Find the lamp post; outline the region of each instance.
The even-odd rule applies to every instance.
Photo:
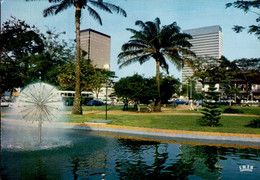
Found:
[[[105,120],[107,120],[107,96],[108,92],[107,94],[108,89],[107,85],[108,87],[108,81],[107,83],[108,79],[108,75],[106,73],[106,109]],[[109,64],[105,64],[104,67],[105,70],[108,71],[110,66]]]
[[[190,79],[190,97],[192,100],[192,79]]]

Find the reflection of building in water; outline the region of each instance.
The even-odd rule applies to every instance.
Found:
[[[110,58],[111,38],[110,36],[94,30],[90,29],[85,29],[87,30],[82,30],[80,31],[81,49],[87,52],[87,54],[84,59],[88,59],[92,60],[93,65],[95,65],[99,68],[104,68],[104,65],[110,65]]]
[[[193,29],[185,30],[182,32],[193,35],[191,36],[194,38],[190,40],[190,42],[193,46],[191,48],[192,51],[196,53],[197,56],[204,57],[211,57],[219,59],[223,54],[223,41],[222,30],[220,26],[216,25],[214,26],[204,27]],[[189,66],[185,65],[182,70],[182,84],[187,84],[187,78],[191,77],[193,75],[193,71]],[[196,89],[201,89],[201,84],[197,84]]]

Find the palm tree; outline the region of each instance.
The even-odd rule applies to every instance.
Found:
[[[144,63],[152,58],[156,61],[156,79],[157,85],[158,95],[155,102],[155,111],[161,111],[160,84],[160,67],[164,69],[168,74],[168,65],[166,61],[166,58],[171,62],[176,65],[179,71],[186,61],[190,66],[191,60],[187,57],[196,55],[190,50],[191,44],[187,41],[192,38],[191,35],[180,32],[180,27],[178,27],[176,21],[169,25],[161,26],[160,19],[156,18],[154,22],[149,21],[145,22],[139,20],[134,24],[138,26],[142,29],[138,31],[133,29],[127,28],[133,35],[128,42],[122,45],[122,52],[118,56],[118,64],[120,64],[119,68],[126,66],[134,62]]]
[[[126,12],[120,7],[102,0],[47,0],[51,3],[56,3],[45,9],[43,12],[44,17],[51,15],[55,15],[68,8],[72,6],[74,6],[76,10],[75,11],[76,36],[76,66],[75,73],[76,77],[75,96],[72,113],[75,114],[82,114],[81,100],[80,75],[80,62],[81,58],[80,37],[80,21],[82,10],[82,9],[86,9],[93,18],[98,21],[100,25],[102,25],[102,21],[100,16],[97,11],[92,7],[94,7],[107,12],[110,13],[115,12],[122,15],[126,18]]]

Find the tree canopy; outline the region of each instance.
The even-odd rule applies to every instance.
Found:
[[[255,34],[258,38],[260,41],[260,10],[259,12],[260,6],[260,0],[253,0],[249,1],[237,0],[232,3],[228,3],[226,4],[226,8],[232,7],[237,8],[245,12],[246,13],[252,13],[256,15],[256,24],[250,25],[248,27],[248,33],[253,34]],[[234,31],[238,33],[242,32],[246,27],[244,26],[239,25],[235,25],[233,28]]]
[[[59,71],[58,70],[63,64],[73,58],[73,48],[67,47],[67,43],[63,41],[59,41],[59,34],[56,34],[48,30],[47,35],[42,34],[35,26],[31,26],[21,20],[11,17],[11,19],[5,22],[2,34],[0,36],[0,41],[1,57],[1,70],[3,91],[11,90],[15,87],[23,87],[30,83],[39,81],[40,80],[54,85],[58,85],[58,81],[57,76]]]
[[[140,30],[131,29],[130,27],[126,29],[133,34],[128,42],[122,45],[122,52],[118,56],[118,62],[120,68],[127,66],[132,63],[138,62],[142,64],[150,60],[150,59],[154,59],[156,63],[156,72],[157,94],[155,110],[160,111],[161,100],[160,85],[160,67],[164,69],[168,74],[168,65],[167,60],[176,65],[179,70],[183,66],[185,62],[192,62],[186,57],[195,55],[190,49],[191,45],[188,40],[192,38],[190,34],[181,33],[180,28],[175,21],[171,24],[162,26],[159,18],[157,18],[153,21],[149,21],[145,22],[139,20],[134,24],[140,27]]]
[[[125,98],[129,100],[133,101],[137,104],[143,103],[144,104],[148,104],[155,101],[155,100],[157,96],[157,87],[155,78],[145,78],[140,75],[136,74],[135,75],[128,77],[122,78],[117,82],[114,84],[115,93],[118,97]],[[179,80],[174,78],[175,77],[167,76],[161,76],[161,85],[162,93],[161,95],[163,104],[164,103],[168,103],[168,101],[172,96],[174,93],[178,93],[180,85],[180,84]]]
[[[85,9],[88,11],[89,15],[99,22],[100,25],[102,25],[102,21],[100,16],[96,10],[94,9],[96,8],[109,13],[115,12],[122,15],[126,18],[126,12],[120,7],[109,2],[106,2],[102,0],[48,0],[52,5],[44,10],[43,13],[44,17],[46,17],[50,15],[55,15],[69,8],[70,7],[75,7],[75,16],[76,47],[76,56],[75,77],[76,77],[75,82],[76,80],[75,87],[75,94],[73,107],[72,112],[74,114],[82,114],[81,99],[81,93],[80,95],[81,89],[81,81],[80,77],[81,71],[80,73],[81,68],[80,66],[81,62],[81,58],[80,37],[80,30],[81,18],[82,10]],[[25,0],[28,1],[34,1],[32,0]]]

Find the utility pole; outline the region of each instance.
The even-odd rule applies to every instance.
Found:
[[[192,100],[192,79],[190,79],[190,97]]]
[[[106,112],[105,116],[105,120],[107,120],[107,102],[108,104],[107,100],[108,101],[107,97],[108,93],[108,75],[106,72],[106,108],[105,112]],[[104,67],[104,68],[108,73],[110,66],[109,64],[105,64]]]

